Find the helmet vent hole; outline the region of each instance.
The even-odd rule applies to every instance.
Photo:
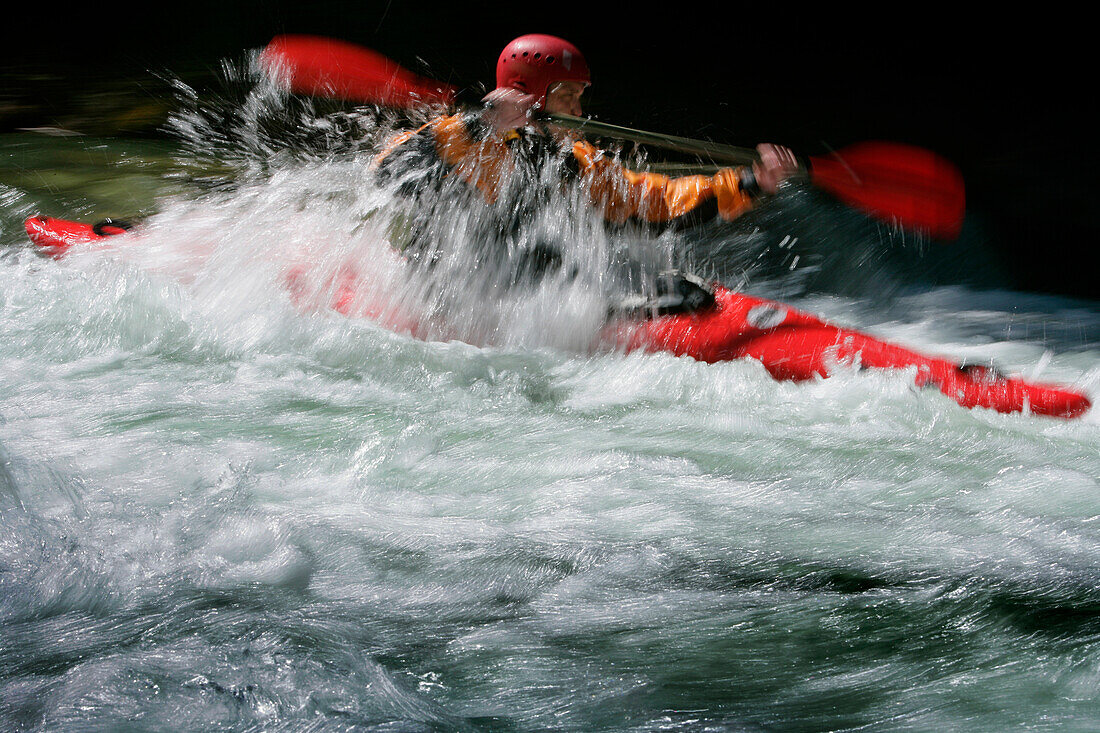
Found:
[[[555,57],[549,54],[546,58],[546,62],[551,64],[555,62]]]

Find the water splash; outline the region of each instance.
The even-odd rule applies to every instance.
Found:
[[[532,171],[516,169],[501,187],[507,194],[489,205],[459,185],[444,186],[433,203],[401,197],[402,179],[381,183],[371,172],[371,160],[398,129],[414,128],[424,120],[370,107],[322,111],[323,102],[292,97],[257,71],[254,58],[222,68],[225,88],[220,95],[202,95],[182,82],[175,82],[179,105],[167,128],[179,141],[181,170],[196,172],[198,195],[163,198],[159,212],[143,222],[140,232],[102,244],[145,272],[168,276],[185,285],[204,310],[233,313],[243,319],[287,298],[305,312],[331,308],[429,339],[459,339],[478,344],[588,348],[616,296],[645,289],[657,271],[677,265],[684,250],[676,236],[625,227],[610,231],[585,202],[583,186],[562,184],[559,161],[547,152]],[[212,185],[206,173],[219,167],[232,175]]]

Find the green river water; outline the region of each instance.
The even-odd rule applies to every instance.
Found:
[[[484,343],[413,339],[364,320],[295,309],[271,268],[303,246],[376,262],[379,233],[369,215],[381,199],[364,175],[363,153],[292,157],[265,137],[225,142],[190,118],[183,140],[11,133],[0,137],[0,727],[14,731],[990,731],[1094,731],[1100,726],[1100,433],[1095,411],[1076,422],[963,409],[940,394],[912,390],[905,375],[863,372],[800,385],[776,382],[754,361],[709,365],[671,356],[592,353],[579,347],[594,307],[575,287],[554,291],[494,322]],[[921,349],[979,360],[1097,394],[1100,384],[1100,312],[1095,303],[968,283],[900,284],[921,267],[919,256],[892,273],[887,259],[824,260],[792,216],[765,221],[774,240],[750,229],[700,247],[697,262],[734,284]],[[40,213],[84,220],[124,216],[148,221],[139,246],[52,260],[33,252],[21,228],[24,217]],[[760,279],[731,253],[756,248],[776,256]]]

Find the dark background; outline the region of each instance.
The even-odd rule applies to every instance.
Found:
[[[171,6],[102,5],[61,11],[45,5],[9,30],[0,70],[24,80],[38,70],[81,84],[95,78],[139,78],[151,72],[217,71],[222,58],[236,59],[280,33],[316,33],[370,46],[415,70],[455,84],[491,83],[496,54],[515,35],[541,31],[569,38],[585,53],[595,77],[585,110],[609,122],[740,145],[778,141],[810,155],[865,139],[889,139],[933,148],[959,164],[968,184],[968,211],[1020,289],[1100,299],[1097,272],[1096,166],[1100,164],[1092,34],[1083,18],[1035,9],[973,17],[954,7],[882,5],[877,11],[795,10],[789,7],[674,3],[640,6],[578,2],[481,6],[465,3],[384,2],[238,3],[201,1]]]

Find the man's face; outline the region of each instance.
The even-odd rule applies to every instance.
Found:
[[[577,116],[582,115],[581,97],[587,85],[580,82],[565,81],[553,84],[547,94],[544,108],[547,112]]]

